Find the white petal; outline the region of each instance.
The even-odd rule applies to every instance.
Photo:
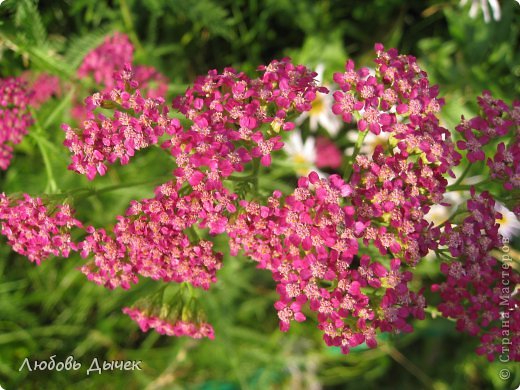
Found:
[[[499,21],[501,18],[501,10],[500,5],[497,0],[489,0],[489,3],[493,12],[493,17],[495,21]]]
[[[318,82],[320,85],[323,81],[323,77],[325,68],[324,64],[320,63],[316,66],[315,72],[316,70],[317,76],[316,78]]]

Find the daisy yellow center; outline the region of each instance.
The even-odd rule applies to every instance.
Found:
[[[307,163],[307,160],[303,154],[295,154],[293,158],[295,164],[298,165],[302,165]]]
[[[314,101],[311,103],[312,107],[309,113],[311,116],[315,116],[319,115],[324,111],[325,107],[324,99],[319,95],[318,95]]]
[[[293,156],[293,160],[295,165],[295,169],[296,173],[300,176],[306,176],[309,172],[310,165],[308,159],[302,154],[299,153]]]
[[[504,225],[507,224],[508,220],[506,215],[503,212],[502,214],[502,218],[498,219],[496,219],[496,222],[500,224],[500,225]]]

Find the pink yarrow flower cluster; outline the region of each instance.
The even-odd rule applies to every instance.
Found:
[[[91,77],[98,84],[104,87],[106,91],[117,87],[117,79],[113,76],[122,71],[126,65],[133,63],[134,48],[127,35],[117,32],[111,36],[107,37],[102,44],[91,51],[86,55],[78,69],[77,74],[79,78]],[[142,92],[146,91],[145,96],[150,97],[164,97],[167,91],[168,85],[168,79],[151,66],[135,65],[135,76],[137,81],[141,86]]]
[[[478,98],[478,104],[483,114],[468,120],[463,119],[456,129],[463,138],[457,144],[460,149],[467,151],[467,157],[470,162],[484,161],[486,159],[485,146],[499,139],[500,141],[496,147],[496,152],[493,157],[488,158],[486,162],[490,169],[492,178],[503,181],[504,188],[508,190],[520,188],[520,102],[515,100],[510,108],[503,100],[493,98],[489,91],[484,91],[482,96]]]
[[[120,71],[127,64],[133,61],[134,48],[127,36],[116,32],[115,34],[106,38],[102,44],[87,54],[82,63],[78,69],[77,73],[79,78],[92,77],[96,83],[102,85],[108,89],[114,88],[116,83],[114,79],[114,73]]]
[[[279,130],[290,131],[295,125],[286,119],[291,113],[308,111],[317,93],[327,89],[317,87],[314,80],[315,74],[303,66],[293,65],[287,58],[258,68],[260,76],[254,80],[231,68],[226,68],[222,74],[212,71],[196,80],[194,86],[186,91],[185,95],[176,99],[172,105],[194,124],[176,135],[164,146],[169,148],[177,163],[178,167],[175,174],[179,180],[195,185],[206,175],[209,188],[222,188],[221,180],[229,177],[232,173],[243,171],[246,164],[253,159],[259,159],[262,165],[270,166],[272,152],[282,149],[283,144]]]
[[[13,146],[20,143],[28,131],[28,128],[32,125],[33,121],[29,111],[29,107],[33,94],[27,87],[23,79],[10,77],[8,78],[0,79],[0,169],[5,170],[8,168],[13,157]]]
[[[342,179],[338,174],[323,180],[314,172],[298,180],[297,188],[287,197],[277,190],[263,203],[259,198],[257,177],[260,166],[270,167],[274,153],[283,147],[283,132],[295,129],[290,119],[310,110],[318,94],[329,90],[316,84],[316,73],[287,59],[260,66],[256,79],[230,68],[209,72],[173,102],[173,109],[184,116],[183,123],[172,118],[164,100],[161,76],[152,68],[130,66],[134,50],[126,36],[117,34],[87,56],[79,71],[81,77],[91,76],[105,88],[85,99],[84,122],[78,129],[65,124],[66,145],[73,155],[69,168],[92,179],[104,175],[113,163],[128,164],[137,151],[157,144],[169,152],[174,160],[172,180],[156,188],[153,198],[133,201],[110,230],[88,226],[80,243],[72,244],[69,229],[81,226],[67,206],[61,204],[51,214],[41,201],[26,197],[23,203],[0,196],[0,216],[3,232],[16,250],[37,262],[51,255],[68,256],[73,249],[89,260],[81,269],[88,279],[109,288],[129,288],[142,277],[208,289],[215,281],[223,259],[206,235],[228,234],[232,256],[241,251],[272,273],[280,299],[275,303],[282,331],[287,331],[292,321],[303,322],[310,315],[315,316],[327,346],[340,346],[343,353],[362,343],[375,348],[378,332],[411,332],[413,319],[424,319],[425,299],[422,287],[412,288],[413,269],[429,250],[442,251],[445,245],[457,260],[440,266],[448,281],[436,287],[445,302],[438,307],[444,315],[457,319],[457,328],[482,338],[479,352],[491,357],[497,352],[498,262],[488,253],[500,244],[493,200],[485,193],[467,202],[471,216],[458,225],[436,227],[424,218],[432,206],[441,202],[447,187],[446,177],[461,160],[448,130],[441,126],[437,116],[444,101],[413,58],[376,44],[375,72],[355,68],[354,61],[348,61],[344,72],[333,75],[338,88],[333,94],[333,113],[357,127],[360,142],[368,132],[387,135],[386,141],[369,154],[355,154]],[[483,159],[479,149],[494,135],[511,138],[510,143],[499,143],[496,157],[487,162],[495,176],[505,181],[506,188],[515,188],[518,103],[510,107],[486,94],[479,102],[485,115],[459,125],[465,139],[458,144],[472,162]],[[154,298],[123,309],[145,331],[152,329],[165,335],[214,338],[213,328],[198,316],[191,315],[191,287],[189,298],[170,305]],[[337,167],[342,157],[334,155],[322,163]],[[511,293],[508,309],[519,305]],[[513,338],[518,349],[517,318]],[[28,217],[20,222],[13,210]],[[510,278],[518,284],[517,273]],[[334,145],[321,145],[328,150]]]
[[[87,78],[93,79],[102,89],[101,93],[109,93],[120,86],[118,75],[128,67],[128,64],[133,64],[134,48],[128,37],[124,34],[116,32],[115,34],[106,38],[102,44],[89,52],[85,57],[77,72],[78,78],[82,79]],[[140,93],[143,97],[164,99],[168,89],[168,78],[151,66],[139,65],[132,65],[134,74],[133,77],[135,81],[140,87]],[[72,115],[80,124],[88,115],[88,111],[81,103],[77,103],[72,110]]]
[[[355,71],[353,61],[347,62],[345,73],[335,73],[334,78],[341,90],[335,93],[336,112],[349,122],[357,118],[358,130],[362,132],[369,130],[374,133],[385,132],[390,134],[388,142],[375,148],[372,156],[358,155],[353,166],[350,183],[353,189],[352,204],[360,221],[368,224],[364,242],[367,246],[371,242],[383,254],[389,251],[410,265],[415,265],[428,251],[431,235],[428,224],[424,218],[431,205],[441,202],[448,182],[444,177],[446,173],[453,175],[452,168],[459,163],[460,155],[456,152],[448,130],[440,126],[437,114],[444,101],[437,98],[439,88],[430,85],[426,73],[419,68],[414,57],[399,55],[395,49],[386,50],[378,43],[375,48],[377,53],[375,75],[371,75],[367,68]],[[345,99],[352,101],[351,105],[341,104]],[[367,117],[367,112],[372,112],[374,117]]]
[[[361,253],[359,243],[367,233],[368,223],[356,220],[354,207],[348,205],[354,190],[337,175],[330,176],[329,180],[321,179],[313,172],[306,178],[300,178],[297,190],[281,202],[281,193],[275,192],[266,207],[252,202],[241,201],[243,211],[229,229],[232,255],[241,249],[262,267],[271,270],[280,298],[275,304],[280,320],[280,330],[288,331],[291,321],[305,321],[304,305],[308,303],[309,309],[317,313],[318,326],[324,333],[324,340],[329,345],[340,346],[344,353],[365,341],[369,347],[376,347],[376,331],[409,332],[413,328],[406,322],[409,317],[424,319],[424,297],[409,290],[408,283],[412,277],[410,271],[402,271],[400,259],[391,257],[386,266],[377,259]]]
[[[514,286],[520,284],[520,274],[507,264],[500,261],[490,253],[493,249],[502,247],[503,243],[498,233],[499,226],[496,222],[500,215],[494,208],[495,200],[486,192],[477,196],[472,191],[472,199],[468,200],[467,207],[470,214],[457,226],[448,222],[440,238],[440,244],[446,247],[453,258],[450,262],[442,262],[440,270],[446,277],[446,281],[432,286],[432,291],[439,292],[443,302],[437,306],[444,317],[455,319],[457,330],[480,338],[481,344],[477,349],[477,353],[486,356],[491,361],[504,354],[502,340],[506,336],[509,341],[508,360],[520,362],[520,297],[514,294]],[[507,330],[503,329],[502,321],[507,321]]]
[[[190,322],[179,320],[175,320],[163,319],[158,316],[151,315],[137,308],[129,308],[127,307],[122,310],[126,314],[139,325],[140,329],[144,332],[153,329],[160,334],[170,336],[174,336],[178,337],[185,336],[196,339],[207,338],[214,339],[214,330],[212,326],[205,322]]]
[[[80,246],[82,256],[86,257],[93,254],[94,260],[81,268],[90,280],[110,288],[118,287],[129,288],[131,283],[136,283],[139,275],[166,282],[188,282],[194,286],[208,289],[211,283],[216,282],[216,272],[221,266],[222,254],[213,252],[213,242],[194,238],[196,224],[201,227],[209,226],[210,232],[221,231],[212,203],[216,202],[207,195],[203,198],[195,191],[188,195],[180,197],[179,193],[180,185],[172,183],[164,184],[157,188],[155,198],[132,202],[125,217],[119,216],[113,231],[114,237],[109,237],[103,229],[90,228],[89,234]]]
[[[426,75],[411,56],[399,56],[395,50],[384,51],[382,45],[376,45],[377,54],[375,76],[371,76],[368,69],[354,70],[354,62],[348,61],[344,74],[335,74],[334,78],[341,89],[334,93],[334,112],[348,122],[355,119],[360,133],[369,130],[374,133],[387,132],[391,134],[391,141],[376,148],[372,156],[357,155],[348,183],[333,174],[328,181],[320,180],[315,173],[301,179],[294,194],[282,200],[280,193],[274,193],[266,207],[256,203],[241,202],[243,211],[228,230],[231,240],[232,254],[242,250],[259,263],[259,267],[272,270],[280,298],[275,306],[279,313],[281,330],[287,330],[291,321],[305,321],[304,304],[317,313],[320,328],[328,345],[339,345],[344,352],[363,342],[373,348],[376,344],[376,331],[395,332],[412,331],[408,318],[424,319],[425,299],[421,292],[410,291],[409,286],[412,276],[407,267],[415,265],[427,252],[434,237],[424,217],[431,205],[440,202],[446,189],[447,182],[443,175],[450,172],[461,158],[450,139],[450,132],[439,125],[437,114],[443,102],[437,98],[437,88],[430,86]],[[379,253],[379,259],[360,249],[361,245],[375,247]]]
[[[36,74],[29,71],[23,73],[21,77],[28,86],[31,91],[30,100],[28,104],[34,108],[38,108],[54,96],[59,97],[61,94],[61,83],[59,77],[44,73]]]
[[[64,145],[73,153],[70,169],[87,176],[90,181],[98,174],[102,176],[106,173],[107,165],[112,164],[119,160],[121,164],[127,164],[136,151],[157,143],[160,137],[166,132],[173,134],[180,126],[178,120],[166,117],[167,109],[162,98],[143,98],[138,88],[139,84],[135,81],[131,67],[127,66],[117,76],[117,82],[114,88],[107,92],[97,93],[85,99],[87,118],[79,129],[75,129],[65,123],[62,127],[66,134]],[[93,112],[99,108],[113,108],[114,112],[112,117]]]
[[[58,205],[53,208],[46,206],[40,198],[33,198],[26,194],[20,199],[12,199],[1,193],[0,198],[0,212],[1,234],[6,236],[8,244],[17,252],[25,256],[32,262],[39,264],[50,256],[68,257],[72,251],[77,251],[77,245],[71,239],[70,230],[75,227],[82,228],[81,222],[74,218],[72,209],[66,204]]]

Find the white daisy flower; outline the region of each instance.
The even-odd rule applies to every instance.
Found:
[[[310,136],[303,142],[300,130],[295,130],[290,133],[288,141],[285,143],[283,148],[289,157],[288,162],[299,176],[307,176],[312,171],[316,171],[320,177],[325,177],[325,174],[317,169],[315,164],[316,162],[316,143],[314,137]]]
[[[497,219],[496,222],[500,224],[499,232],[502,236],[510,239],[511,238],[518,235],[520,232],[520,222],[514,213],[508,209],[502,204],[496,201],[495,206],[495,210],[502,215],[502,219]]]
[[[471,5],[469,15],[472,18],[476,18],[480,8],[482,9],[484,20],[488,24],[491,20],[490,12],[489,9],[490,6],[493,14],[493,19],[498,22],[501,18],[501,9],[498,0],[471,0]],[[460,0],[460,6],[464,6],[467,4],[468,0]]]
[[[334,102],[331,90],[328,94],[318,93],[315,100],[312,103],[312,109],[309,111],[304,113],[297,118],[295,122],[299,127],[305,120],[309,119],[309,124],[311,131],[316,131],[320,125],[322,127],[333,137],[337,135],[342,125],[341,118],[333,114],[332,109]],[[324,64],[319,64],[316,69],[318,83],[321,85],[323,81]]]

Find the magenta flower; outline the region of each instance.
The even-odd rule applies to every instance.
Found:
[[[274,153],[283,147],[283,132],[295,129],[291,119],[311,110],[319,93],[329,93],[315,81],[317,74],[284,58],[259,68],[255,79],[231,68],[210,71],[173,101],[173,109],[184,118],[174,120],[165,103],[166,80],[152,68],[128,66],[134,51],[126,37],[117,34],[87,56],[79,72],[103,84],[105,89],[86,98],[83,123],[77,130],[65,124],[66,144],[73,157],[69,168],[94,180],[116,162],[128,164],[137,151],[155,144],[170,153],[174,163],[172,180],[156,188],[152,198],[133,201],[110,229],[88,227],[80,244],[74,244],[69,229],[82,226],[62,204],[52,213],[38,199],[12,200],[0,196],[1,230],[15,250],[38,262],[52,254],[66,256],[75,249],[88,261],[81,269],[88,279],[109,288],[129,288],[142,276],[166,283],[181,283],[190,293],[179,293],[168,304],[154,295],[124,310],[145,332],[151,328],[164,335],[214,338],[214,330],[194,308],[195,287],[207,289],[215,282],[224,257],[207,237],[227,233],[232,256],[242,252],[271,273],[279,297],[275,304],[281,331],[288,331],[292,322],[314,317],[327,345],[340,347],[343,353],[363,343],[374,349],[379,332],[412,332],[412,319],[424,320],[426,303],[423,286],[417,286],[411,270],[432,250],[444,259],[440,269],[447,281],[432,287],[443,299],[438,308],[444,316],[456,319],[456,328],[482,340],[478,352],[492,358],[497,352],[502,297],[498,288],[499,264],[489,253],[502,243],[490,194],[473,195],[466,208],[468,215],[460,223],[435,226],[425,218],[431,207],[442,202],[448,185],[446,177],[461,160],[448,130],[440,125],[438,114],[444,103],[413,56],[403,56],[376,43],[375,69],[355,69],[354,61],[348,60],[344,72],[333,75],[339,89],[333,93],[332,111],[359,131],[380,135],[382,142],[367,152],[356,143],[356,155],[348,160],[344,178],[334,174],[323,180],[316,171],[298,179],[297,186],[288,196],[276,191],[262,203],[257,172],[271,165]],[[457,144],[471,162],[486,160],[486,151],[498,139],[495,157],[487,159],[493,178],[503,180],[505,189],[515,189],[519,183],[517,128],[520,118],[520,102],[510,106],[486,93],[478,100],[483,114],[456,126],[462,138]],[[318,145],[319,165],[340,168],[342,157],[325,140]],[[516,309],[519,301],[512,293],[508,295],[508,310]],[[514,317],[512,340],[518,341],[518,318]],[[511,286],[519,282],[519,275],[510,269]],[[12,108],[12,102],[0,106]]]
[[[281,206],[278,193],[273,194],[268,207],[246,202],[240,202],[245,211],[228,228],[233,254],[240,248],[263,268],[271,269],[280,298],[275,305],[280,319],[280,329],[285,332],[289,329],[291,321],[304,321],[303,307],[308,304],[309,309],[317,314],[318,326],[324,333],[324,339],[327,344],[340,346],[346,354],[350,348],[363,342],[372,347],[376,346],[375,332],[377,328],[386,331],[410,331],[411,327],[406,321],[408,316],[423,317],[424,298],[419,294],[410,292],[407,285],[411,278],[411,274],[401,274],[399,262],[393,262],[391,270],[366,255],[361,256],[359,267],[352,266],[359,251],[356,236],[361,237],[369,232],[364,224],[354,220],[355,211],[353,207],[344,205],[353,194],[352,188],[336,175],[331,175],[328,181],[321,179],[314,173],[299,179],[298,187],[291,196],[285,198],[285,205]],[[370,297],[360,291],[364,286],[382,290],[384,310],[378,309]],[[323,284],[330,284],[336,288],[323,288]]]
[[[137,308],[131,308],[125,307],[122,312],[129,315],[131,319],[135,321],[143,332],[153,329],[160,334],[170,336],[177,336],[175,337],[185,336],[196,339],[205,338],[214,339],[214,328],[209,324],[204,322],[196,323],[188,322],[179,320],[173,321],[148,314],[144,311]]]
[[[56,76],[44,73],[39,74],[35,74],[29,71],[23,73],[21,77],[29,86],[31,93],[29,104],[34,107],[38,108],[47,101],[54,96],[59,97],[61,94],[61,84],[60,79]]]
[[[518,127],[520,123],[520,101],[514,101],[511,107],[501,100],[493,98],[489,91],[484,91],[482,96],[477,99],[482,114],[466,121],[462,116],[461,123],[455,128],[461,135],[463,139],[457,142],[457,146],[462,150],[467,150],[467,157],[470,162],[482,161],[486,160],[485,146],[499,139],[494,156],[487,159],[487,164],[490,169],[492,178],[502,181],[505,189],[510,190],[520,187],[520,144],[518,140]]]
[[[74,227],[82,228],[81,222],[73,218],[73,212],[69,205],[62,204],[48,208],[40,198],[33,198],[24,193],[23,199],[15,199],[9,198],[2,193],[0,197],[0,212],[1,234],[5,236],[9,245],[18,253],[24,255],[32,262],[39,264],[50,256],[69,257],[70,253],[78,250],[77,244],[72,241],[70,230]]]
[[[108,89],[111,89],[115,87],[114,73],[122,70],[125,64],[132,62],[134,49],[127,36],[116,32],[113,36],[107,37],[101,45],[90,52],[86,55],[77,71],[78,77],[82,78],[87,77],[92,77],[96,83],[102,85]]]
[[[316,140],[316,166],[319,168],[324,168],[329,167],[334,169],[338,169],[341,165],[342,161],[342,156],[340,151],[336,145],[332,141],[327,138],[319,136]]]
[[[440,293],[443,302],[437,305],[443,316],[455,319],[457,330],[480,338],[481,344],[477,350],[477,354],[486,355],[491,362],[502,353],[501,346],[502,335],[497,330],[501,323],[504,313],[507,313],[510,334],[509,339],[514,341],[511,348],[512,354],[511,360],[519,360],[518,346],[520,341],[520,317],[516,310],[520,302],[520,298],[513,294],[514,287],[507,292],[500,287],[517,285],[520,281],[520,274],[492,256],[491,251],[502,246],[502,240],[498,233],[499,226],[496,222],[500,214],[495,211],[493,198],[486,192],[477,196],[472,191],[472,199],[468,200],[467,208],[470,214],[462,223],[455,227],[447,226],[441,237],[440,244],[448,247],[453,258],[452,262],[441,264],[441,271],[446,277],[446,281],[439,285],[433,285],[432,290]],[[502,281],[507,279],[507,285]]]
[[[167,118],[167,109],[162,98],[155,99],[142,97],[130,67],[127,67],[117,75],[117,83],[113,90],[103,93],[96,93],[85,100],[87,116],[80,129],[74,129],[65,123],[62,127],[66,134],[64,144],[72,153],[72,163],[68,168],[86,176],[91,181],[97,174],[104,176],[107,170],[107,166],[119,160],[121,164],[127,164],[137,151],[158,143],[161,136],[166,133],[172,135],[181,130],[179,120]],[[96,108],[115,108],[113,117],[95,113]]]
[[[13,146],[20,143],[28,131],[28,128],[32,125],[33,120],[29,112],[28,106],[31,102],[33,94],[27,87],[24,81],[19,78],[6,78],[0,80],[0,169],[6,170],[10,164],[13,154]]]

